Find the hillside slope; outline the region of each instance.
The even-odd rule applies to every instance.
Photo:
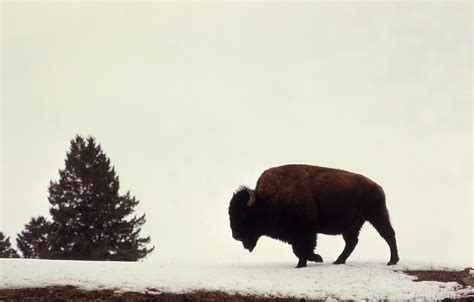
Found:
[[[454,267],[412,264],[402,264],[392,267],[388,267],[381,263],[366,263],[356,262],[345,265],[315,264],[303,269],[294,269],[291,263],[207,264],[163,263],[143,262],[100,262],[11,259],[0,259],[0,293],[6,293],[5,289],[32,288],[55,286],[72,286],[86,290],[112,290],[122,292],[146,292],[150,294],[170,293],[177,294],[196,292],[217,292],[264,297],[291,297],[317,300],[331,298],[347,300],[374,299],[404,300],[421,299],[438,299],[474,296],[474,289],[471,284],[474,271],[465,269],[463,275],[454,274],[452,278],[444,280],[434,277],[430,278],[430,274],[420,275],[419,271],[450,270],[460,271],[461,267]],[[451,282],[425,281],[414,282],[418,278],[402,272],[408,270],[418,270],[417,275],[426,280],[438,280]],[[455,282],[464,278],[466,282],[460,284]]]

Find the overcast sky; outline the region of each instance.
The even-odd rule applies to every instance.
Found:
[[[77,134],[94,136],[115,165],[123,192],[128,190],[140,200],[136,214],[146,213],[148,219],[142,234],[151,236],[157,250],[146,260],[183,261],[208,260],[236,262],[271,260],[297,261],[289,246],[263,237],[251,255],[232,239],[227,212],[229,200],[240,184],[254,187],[261,172],[270,167],[288,163],[302,163],[334,167],[364,174],[383,186],[398,242],[401,260],[471,263],[473,246],[472,172],[472,10],[470,2],[323,3],[102,3],[90,4],[78,3],[2,4],[1,231],[14,238],[32,216],[48,215],[47,191],[50,180],[57,180],[72,138]],[[349,260],[389,260],[389,248],[371,226],[366,224],[361,233],[359,244]],[[317,251],[328,261],[336,259],[344,245],[341,236],[319,236]]]

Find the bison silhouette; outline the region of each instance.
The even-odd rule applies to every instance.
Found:
[[[322,257],[314,252],[318,233],[330,235],[342,235],[346,245],[334,264],[344,264],[358,243],[358,236],[362,226],[366,221],[370,222],[389,246],[391,255],[388,265],[395,265],[399,259],[394,230],[391,225],[385,201],[385,195],[381,186],[361,175],[341,170],[307,165],[286,165],[266,170],[260,177],[254,191],[246,187],[241,187],[234,194],[230,202],[229,209],[230,224],[233,238],[242,242],[244,248],[252,252],[261,236],[267,236],[291,244],[294,254],[299,258],[297,268],[306,267],[307,261],[322,262]]]

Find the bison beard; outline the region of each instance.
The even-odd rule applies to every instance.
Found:
[[[369,179],[361,175],[341,170],[305,165],[288,165],[269,169],[260,176],[255,191],[242,186],[232,197],[229,208],[230,223],[233,238],[242,242],[243,246],[251,252],[255,247],[260,236],[266,236],[286,242],[292,245],[293,251],[299,260],[296,267],[306,267],[307,261],[322,262],[322,257],[315,252],[317,233],[332,235],[342,235],[345,242],[344,250],[333,264],[344,264],[358,243],[358,236],[361,228],[365,221],[370,222],[389,246],[391,255],[388,265],[396,264],[399,259],[394,231],[391,225],[385,202],[385,196],[381,187]]]

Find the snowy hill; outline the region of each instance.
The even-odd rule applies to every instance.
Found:
[[[363,299],[388,299],[392,300],[423,299],[438,299],[457,297],[461,294],[474,294],[473,288],[462,289],[460,285],[454,282],[445,283],[428,281],[414,282],[415,278],[405,274],[400,270],[413,269],[460,269],[460,267],[409,265],[402,264],[392,267],[388,267],[381,263],[364,263],[356,262],[338,266],[330,264],[314,264],[302,269],[294,269],[292,263],[202,264],[138,262],[129,263],[121,262],[55,261],[46,260],[0,259],[0,288],[43,287],[53,285],[71,285],[86,289],[116,289],[122,291],[136,291],[140,292],[152,289],[159,292],[184,293],[198,290],[217,291],[264,296],[292,297],[312,299],[325,299],[329,298],[358,300]]]

